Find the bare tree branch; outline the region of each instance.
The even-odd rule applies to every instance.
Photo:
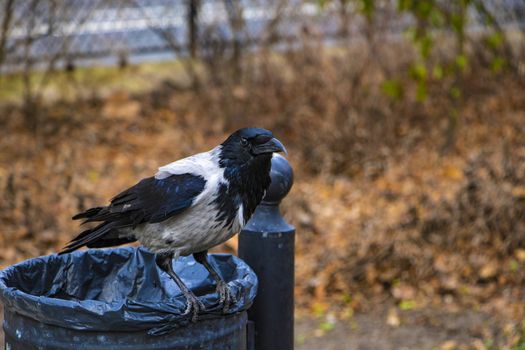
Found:
[[[7,41],[10,31],[14,9],[14,0],[7,0],[4,4],[2,21],[0,29],[0,74],[7,52]]]

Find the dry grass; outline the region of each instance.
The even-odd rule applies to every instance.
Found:
[[[22,259],[57,251],[79,228],[69,218],[81,209],[106,202],[114,193],[153,173],[156,167],[192,153],[209,149],[238,127],[253,125],[268,127],[286,143],[297,176],[295,186],[283,205],[287,218],[298,228],[296,297],[300,308],[320,312],[336,308],[342,317],[351,310],[365,310],[386,298],[394,301],[402,308],[417,308],[429,305],[482,308],[516,321],[522,316],[523,286],[525,282],[525,187],[525,144],[523,79],[508,70],[495,74],[471,66],[462,82],[466,94],[457,108],[461,119],[454,146],[444,155],[443,146],[451,104],[448,81],[429,81],[429,99],[417,103],[413,83],[407,79],[404,99],[398,101],[384,94],[383,83],[408,67],[403,48],[328,50],[314,41],[306,41],[303,47],[277,55],[263,52],[243,60],[243,76],[233,79],[227,68],[210,70],[204,64],[200,90],[184,90],[169,82],[148,93],[134,94],[120,89],[102,97],[96,94],[73,103],[60,101],[40,107],[40,124],[36,132],[26,131],[19,107],[3,106],[0,145],[0,222],[2,226],[0,265],[6,266]],[[233,250],[236,245],[233,240],[222,249]]]

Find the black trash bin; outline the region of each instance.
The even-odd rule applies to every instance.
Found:
[[[0,299],[4,306],[4,325],[6,349],[16,350],[21,349],[199,349],[244,349],[246,345],[246,310],[251,305],[256,293],[257,279],[253,271],[239,258],[229,255],[211,255],[209,259],[227,282],[237,300],[227,314],[223,314],[214,283],[205,268],[189,257],[181,258],[174,262],[174,269],[205,305],[206,311],[200,314],[198,323],[191,323],[189,316],[182,315],[186,307],[186,301],[176,284],[155,265],[155,256],[144,249],[127,247],[114,249],[83,251],[61,256],[53,255],[31,259],[10,267],[0,272]]]

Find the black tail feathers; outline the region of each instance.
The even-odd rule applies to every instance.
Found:
[[[71,252],[96,241],[111,231],[115,227],[115,223],[111,222],[108,223],[104,222],[95,227],[91,229],[88,229],[82,232],[67,245],[58,255],[65,254]]]
[[[73,216],[73,220],[85,219],[82,224],[93,222],[100,222],[97,226],[83,231],[68,244],[59,254],[65,254],[78,249],[84,246],[91,247],[106,247],[130,243],[137,240],[132,234],[127,235],[122,233],[120,229],[128,227],[134,227],[133,220],[133,216],[122,215],[119,211],[110,210],[110,207],[95,207]]]
[[[79,213],[72,217],[73,220],[86,219],[88,219],[94,217],[102,211],[106,207],[93,207],[95,208],[91,208],[83,212]]]

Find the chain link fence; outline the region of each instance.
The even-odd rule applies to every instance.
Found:
[[[23,1],[5,0],[1,3],[0,16],[0,67],[18,67],[25,64],[65,64],[77,61],[113,62],[118,61],[171,58],[175,56],[194,55],[221,45],[256,47],[263,44],[294,40],[306,30],[326,40],[339,39],[343,34],[346,38],[355,39],[362,38],[366,20],[360,14],[359,2],[352,1],[246,0],[241,1],[229,0],[220,1],[208,0],[63,0],[31,0]],[[525,2],[519,0],[485,1],[481,1],[499,26],[524,28],[525,23]],[[396,1],[391,1],[377,2],[376,21],[382,28],[382,32],[391,35],[399,35],[414,22],[412,18],[396,14]],[[472,6],[469,10],[469,30],[483,30],[487,25],[487,19]]]

